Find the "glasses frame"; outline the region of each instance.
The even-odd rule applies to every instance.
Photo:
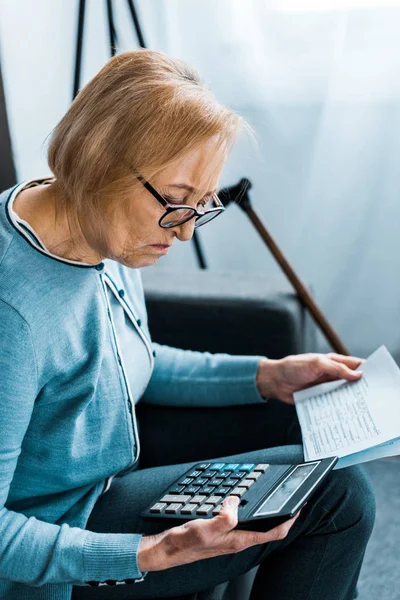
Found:
[[[199,212],[196,208],[186,205],[172,205],[146,180],[141,175],[137,175],[137,177],[140,182],[166,210],[159,220],[158,225],[162,228],[170,229],[177,227],[186,223],[193,218],[196,218],[195,228],[201,227],[215,218],[225,211],[225,208],[221,201],[216,193],[211,196],[218,205],[214,208],[209,209],[203,212]],[[182,210],[182,208],[193,213],[181,222],[176,225],[169,226],[161,224],[164,218],[168,215],[178,210]],[[207,221],[203,223],[197,224],[197,219],[211,213],[215,213],[215,215]]]

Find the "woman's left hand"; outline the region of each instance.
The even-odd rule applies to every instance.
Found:
[[[345,379],[349,381],[358,381],[362,376],[362,371],[355,371],[364,361],[364,359],[346,356],[334,353],[324,354],[311,354],[292,355],[279,360],[264,359],[260,363],[257,375],[257,388],[263,398],[273,397],[289,404],[294,404],[293,393],[305,388],[322,383],[339,379]]]

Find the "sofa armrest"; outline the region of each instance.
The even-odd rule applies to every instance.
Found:
[[[186,349],[215,352],[226,352],[232,354],[263,355],[273,358],[310,351],[315,348],[315,328],[294,291],[284,277],[271,277],[266,274],[251,274],[239,272],[191,271],[153,269],[149,268],[142,271],[151,335],[156,342]]]

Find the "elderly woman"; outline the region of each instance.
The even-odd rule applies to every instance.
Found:
[[[297,518],[267,532],[236,531],[237,499],[227,498],[218,516],[169,529],[140,520],[140,512],[192,464],[182,448],[183,464],[142,468],[135,405],[139,401],[167,406],[216,407],[264,403],[269,396],[281,400],[294,415],[292,393],[300,388],[332,378],[358,379],[360,359],[335,355],[302,355],[279,360],[184,351],[151,343],[139,269],[154,264],[176,240],[189,242],[195,228],[208,222],[223,211],[216,192],[222,166],[240,124],[240,117],[217,102],[189,67],[160,53],[140,51],[116,55],[80,93],[51,136],[48,157],[53,177],[28,180],[1,194],[0,202],[0,599],[4,600],[41,599],[56,600],[170,598],[208,589],[260,565],[250,599],[299,600],[349,600],[354,597],[356,583],[375,514],[371,488],[358,468],[334,472]],[[258,444],[263,449],[249,452],[243,439],[243,453],[223,458],[231,462],[280,463],[302,461],[301,447],[287,445],[298,439],[298,428],[292,436],[271,415]],[[196,459],[212,455],[212,441],[204,437]]]

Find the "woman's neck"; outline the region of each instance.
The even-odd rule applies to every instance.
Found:
[[[13,204],[13,210],[19,217],[28,222],[39,237],[48,251],[57,256],[70,260],[84,262],[90,264],[98,264],[103,258],[90,247],[82,233],[77,216],[67,209],[64,202],[60,202],[59,194],[56,184],[51,184],[44,184],[22,190],[16,197]]]

